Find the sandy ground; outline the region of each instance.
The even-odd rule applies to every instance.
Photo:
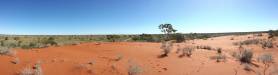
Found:
[[[19,49],[13,49],[17,51],[17,53],[15,57],[6,56],[0,56],[0,75],[15,75],[22,71],[24,68],[33,67],[36,62],[41,62],[42,67],[42,71],[44,75],[128,75],[128,69],[130,65],[138,64],[142,71],[139,75],[259,75],[263,75],[263,71],[264,65],[256,61],[257,56],[263,53],[271,53],[275,60],[267,72],[267,75],[271,74],[275,75],[276,70],[278,73],[278,64],[276,63],[278,60],[278,49],[275,43],[275,47],[270,49],[264,49],[257,45],[243,46],[247,48],[251,48],[255,52],[253,62],[259,66],[251,66],[253,71],[246,71],[241,63],[231,56],[231,52],[237,51],[238,46],[233,45],[233,41],[234,42],[240,41],[248,39],[261,38],[265,40],[266,36],[261,37],[257,37],[252,35],[246,35],[242,36],[224,36],[220,37],[210,38],[206,40],[192,40],[185,43],[179,43],[180,46],[187,46],[208,45],[214,48],[218,47],[223,49],[223,54],[227,55],[227,60],[224,62],[217,62],[209,57],[217,55],[216,51],[212,50],[194,49],[192,57],[185,57],[181,58],[177,56],[181,55],[175,53],[177,44],[175,44],[173,49],[168,57],[162,58],[157,58],[157,56],[161,54],[160,43],[129,42],[103,43],[99,45],[95,43],[85,43],[77,45],[70,46],[52,47],[40,49],[25,50]],[[10,62],[15,60],[16,56],[19,60],[19,64],[14,64]],[[118,57],[122,57],[120,60],[116,61]],[[234,38],[234,41],[229,39]]]

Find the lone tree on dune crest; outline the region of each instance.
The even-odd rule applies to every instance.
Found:
[[[176,32],[177,30],[172,27],[172,24],[161,24],[160,23],[159,28],[161,31],[162,32],[165,34],[164,40],[167,41],[171,40],[170,39],[170,34],[172,34]]]

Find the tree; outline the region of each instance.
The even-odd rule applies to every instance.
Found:
[[[278,30],[269,30],[268,33],[269,37],[267,38],[272,38],[276,36],[278,36]]]
[[[171,24],[161,24],[160,23],[159,28],[161,31],[162,32],[165,34],[165,38],[164,36],[165,41],[171,40],[169,39],[170,35],[171,34],[175,33],[177,30],[173,28]]]

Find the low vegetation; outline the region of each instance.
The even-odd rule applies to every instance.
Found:
[[[240,52],[235,52],[231,55],[236,58],[243,63],[251,63],[253,55],[253,54],[252,50],[248,49],[243,49],[245,50],[240,50]]]
[[[0,55],[14,56],[16,55],[16,51],[14,50],[10,50],[9,48],[5,47],[0,47]]]
[[[199,45],[195,47],[198,49],[203,49],[208,50],[212,50],[214,49],[210,46],[206,45]]]
[[[273,48],[273,42],[270,40],[266,40],[268,41],[263,41],[261,42],[262,48]]]
[[[238,42],[233,43],[234,45],[238,45],[242,46],[243,45],[253,45],[251,44],[257,45],[261,45],[263,49],[264,48],[273,48],[274,46],[272,40],[268,40],[256,39],[249,39],[247,40],[246,40]]]
[[[166,57],[167,57],[170,52],[171,51],[173,47],[173,43],[170,41],[166,41],[168,42],[162,42],[161,47],[163,53],[159,56],[159,58]]]
[[[130,66],[128,68],[128,75],[138,75],[143,72],[143,70],[139,65],[132,63],[134,64],[130,64]]]
[[[260,56],[257,58],[258,61],[263,63],[265,68],[264,69],[263,71],[264,75],[266,75],[266,72],[267,70],[270,66],[274,59],[273,58],[271,54],[264,54]]]
[[[269,37],[267,38],[272,38],[276,36],[278,36],[278,30],[269,30],[268,33]]]
[[[186,55],[187,57],[191,57],[192,53],[194,49],[189,47],[186,47],[182,49],[182,54],[178,57],[182,57]]]
[[[210,59],[215,60],[217,61],[215,62],[225,62],[226,60],[226,56],[222,54],[218,54],[215,56],[211,56]]]
[[[217,51],[217,55],[216,56],[212,56],[209,58],[217,61],[215,62],[225,62],[226,61],[226,57],[223,53],[222,55],[222,48],[218,48],[216,49]]]
[[[32,68],[28,67],[29,68],[25,68],[18,74],[21,75],[34,75],[34,72]]]

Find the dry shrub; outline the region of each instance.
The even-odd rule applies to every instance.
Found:
[[[236,58],[242,62],[243,63],[251,63],[252,57],[253,57],[253,53],[252,50],[248,49],[243,49],[245,50],[241,50],[239,53],[235,52],[231,55]]]
[[[249,39],[247,40],[246,40],[238,42],[232,43],[235,45],[245,45],[258,44],[260,43],[261,39]]]
[[[143,72],[143,70],[139,65],[132,63],[134,64],[131,64],[128,68],[128,75],[137,75]]]
[[[181,49],[180,45],[177,45],[177,48],[176,52],[177,54],[183,49]]]
[[[43,75],[43,74],[41,66],[41,62],[39,61],[35,64],[34,69],[34,75]]]
[[[244,68],[244,70],[248,71],[252,71],[254,69],[252,69],[250,64],[243,64]]]
[[[264,55],[260,55],[257,59],[258,61],[263,63],[265,65],[264,72],[263,70],[264,75],[266,75],[266,72],[267,70],[270,66],[274,59],[273,58],[271,54],[262,54]]]
[[[166,41],[168,42],[162,42],[161,49],[163,50],[163,54],[159,56],[160,58],[163,57],[167,57],[170,52],[170,51],[173,47],[173,43],[170,41]]]
[[[218,48],[216,49],[218,54],[221,54],[222,52],[222,48]]]
[[[13,61],[10,61],[14,64],[18,64],[20,61],[18,57],[16,57],[16,59],[15,57]]]
[[[215,60],[217,61],[215,62],[225,62],[226,60],[226,56],[221,54],[217,54],[216,56],[211,56],[210,59]]]
[[[34,75],[34,72],[32,68],[28,67],[26,68],[25,68],[21,71],[20,71],[19,75]]]
[[[186,55],[187,57],[191,57],[192,53],[194,49],[190,47],[186,47],[182,49],[182,54],[178,57],[182,57]]]
[[[2,55],[15,56],[16,55],[16,51],[12,50],[8,49],[10,48],[4,47],[0,47],[0,55]]]
[[[119,54],[118,54],[114,60],[116,61],[120,61],[123,57],[123,55]]]
[[[266,40],[268,41],[263,41],[261,42],[262,48],[273,48],[273,44],[271,40]]]
[[[234,37],[233,37],[229,40],[234,40]]]
[[[204,46],[196,46],[197,49],[202,49],[210,50],[214,49],[210,46],[206,46],[208,45]]]
[[[39,61],[32,67],[34,68],[27,67],[22,70],[19,74],[20,75],[43,75],[42,69],[41,66],[41,62]]]

